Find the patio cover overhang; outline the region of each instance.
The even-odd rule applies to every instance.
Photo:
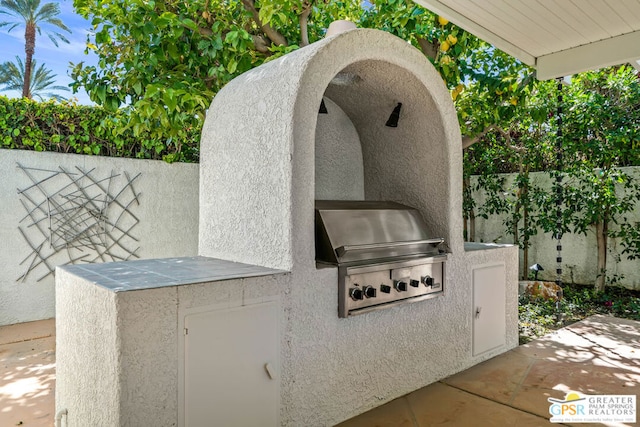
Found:
[[[545,80],[614,65],[630,63],[640,71],[640,19],[640,0],[583,0],[579,1],[559,0],[413,0],[418,4],[444,17],[460,27],[536,69],[538,80]]]

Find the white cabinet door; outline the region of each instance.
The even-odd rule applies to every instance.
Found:
[[[189,427],[218,426],[232,427],[279,426],[279,356],[278,303],[266,303],[187,315],[184,321],[186,331],[184,352],[184,425]]]
[[[506,315],[505,311],[506,301],[506,270],[504,264],[475,267],[472,272],[473,302],[473,355],[475,356],[506,344]]]

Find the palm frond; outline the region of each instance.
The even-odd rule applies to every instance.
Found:
[[[29,19],[30,15],[30,1],[26,0],[2,0],[0,3],[0,13],[6,14],[10,16],[19,17],[23,18],[25,20]]]
[[[59,28],[70,33],[71,33],[71,30],[58,18],[47,18],[49,19],[44,19],[41,21],[46,22]]]
[[[38,18],[38,20],[46,20],[50,18],[54,17],[60,14],[60,9],[58,3],[48,2],[50,3],[45,3],[42,7],[37,10],[34,16]]]
[[[12,26],[11,24],[12,24],[11,22],[8,22],[4,23],[0,23],[0,27],[4,26],[4,24],[9,25],[11,25],[7,30],[8,34],[10,32],[19,25],[20,25],[19,23],[15,23],[14,22]]]
[[[56,75],[43,64],[39,65],[33,59],[32,66],[35,71],[31,73],[30,90],[31,97],[42,100],[45,98],[52,98],[60,100],[65,99],[64,97],[51,91],[57,90],[60,91],[70,91],[69,87],[55,85]],[[17,91],[22,92],[24,83],[25,65],[20,57],[16,56],[15,62],[6,62],[0,65],[0,85],[4,85],[0,90],[5,91]]]
[[[58,43],[55,36],[53,34],[47,33],[47,35],[51,42],[57,47],[59,47]]]
[[[68,39],[63,35],[59,33],[55,33],[51,34],[52,33],[47,33],[47,35],[54,45],[57,47],[59,46],[57,40],[55,39],[58,39],[66,43],[70,43]]]
[[[40,0],[0,0],[0,15],[6,15],[15,19],[6,21],[0,22],[0,27],[13,24],[12,29],[19,25],[26,25],[31,24],[36,26],[38,34],[41,34],[41,30],[40,25],[44,23],[48,24],[70,33],[72,32],[62,21],[58,16],[61,12],[58,3],[49,2],[42,5]],[[70,43],[66,38],[60,37],[59,33],[54,32],[54,37],[67,43]],[[52,36],[45,30],[51,39]],[[53,42],[56,46],[58,42]]]

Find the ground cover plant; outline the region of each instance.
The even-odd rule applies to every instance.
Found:
[[[536,338],[595,314],[600,314],[635,320],[640,320],[640,291],[627,289],[620,286],[607,286],[603,292],[598,292],[593,286],[587,285],[565,284],[563,288],[564,295],[558,304],[552,300],[526,295],[519,295],[519,332],[520,344],[524,344]],[[558,312],[561,316],[558,321]]]

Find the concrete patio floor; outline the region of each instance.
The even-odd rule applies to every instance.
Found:
[[[49,427],[54,425],[55,349],[55,323],[54,319],[45,320],[0,327],[0,426],[45,426]]]
[[[569,391],[590,395],[601,394],[640,395],[640,322],[598,315],[588,318],[505,353],[443,380],[416,391],[340,424],[339,427],[370,427],[483,426],[551,426],[548,397],[563,400]],[[578,426],[604,425],[615,426],[630,426],[638,423],[597,424],[579,423]]]
[[[503,354],[455,375],[416,391],[342,423],[338,427],[376,427],[475,426],[550,426],[548,396],[561,400],[571,391],[587,394],[611,394],[638,395],[640,391],[640,322],[604,316],[594,316]],[[55,345],[55,322],[50,320],[0,327],[0,426],[52,426],[54,421]],[[638,424],[621,423],[608,426],[629,426]],[[576,426],[604,425],[580,423]]]

